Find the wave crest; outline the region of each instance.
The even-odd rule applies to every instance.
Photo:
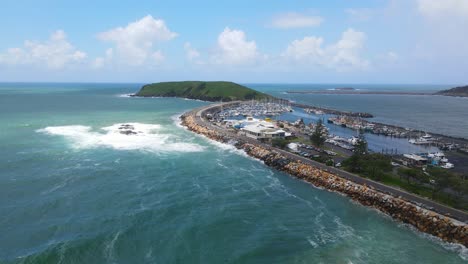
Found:
[[[72,147],[79,149],[85,149],[101,147],[107,147],[119,150],[142,150],[156,153],[165,152],[199,152],[204,150],[204,147],[197,144],[185,142],[181,142],[178,137],[171,134],[165,134],[159,133],[161,126],[157,124],[127,123],[119,123],[106,127],[102,127],[99,131],[95,131],[89,126],[76,125],[64,126],[51,126],[37,130],[37,132],[51,135],[62,136],[71,142]]]

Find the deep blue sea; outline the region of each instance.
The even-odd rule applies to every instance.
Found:
[[[468,260],[468,250],[458,245],[445,243],[392,220],[375,210],[358,205],[346,197],[317,188],[268,167],[230,146],[217,143],[187,131],[179,125],[177,117],[184,111],[207,104],[199,101],[168,98],[130,98],[121,95],[138,91],[140,84],[0,84],[0,263],[412,263],[463,263]],[[371,111],[356,105],[357,110],[373,112],[379,118],[390,118],[380,114],[387,111],[395,113],[395,122],[405,122],[400,109]],[[132,124],[139,135],[123,135],[117,132],[121,124]],[[344,100],[343,109],[354,107],[351,101]],[[322,98],[319,104],[328,105]],[[455,118],[445,113],[447,119]],[[282,93],[280,88],[272,92]]]

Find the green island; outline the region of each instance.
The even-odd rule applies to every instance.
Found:
[[[467,86],[463,86],[457,87],[451,89],[439,91],[440,92],[435,93],[436,95],[453,96],[464,97],[468,97],[468,84]]]
[[[149,97],[176,97],[201,100],[206,101],[224,101],[222,102],[235,101],[273,99],[274,97],[264,93],[259,92],[241,85],[232,82],[218,81],[209,82],[201,81],[183,81],[179,82],[163,82],[144,85],[134,96]]]

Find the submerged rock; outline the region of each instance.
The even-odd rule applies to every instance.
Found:
[[[135,135],[138,133],[131,130],[123,130],[119,132],[122,134],[127,135]]]

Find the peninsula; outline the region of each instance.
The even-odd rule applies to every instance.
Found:
[[[467,86],[463,86],[457,87],[450,89],[437,92],[436,95],[453,96],[458,97],[468,97],[468,84]]]
[[[348,172],[322,164],[318,162],[261,140],[254,138],[247,133],[239,133],[218,125],[212,118],[216,113],[229,106],[238,104],[241,102],[230,102],[205,106],[185,113],[181,117],[182,125],[194,132],[223,143],[233,143],[236,148],[244,150],[247,155],[263,161],[266,165],[310,183],[317,187],[323,188],[330,191],[340,193],[363,205],[372,207],[386,214],[399,221],[413,226],[420,231],[430,234],[448,242],[458,243],[468,247],[468,227],[466,223],[468,215],[464,212],[442,205],[418,196]],[[283,129],[275,132],[269,130],[268,134],[284,133]]]
[[[180,82],[163,82],[144,85],[134,96],[149,97],[176,97],[201,100],[206,101],[221,101],[225,102],[232,101],[259,100],[268,99],[274,99],[273,96],[263,93],[254,90],[232,82],[218,81],[214,82],[194,81],[182,81]]]

